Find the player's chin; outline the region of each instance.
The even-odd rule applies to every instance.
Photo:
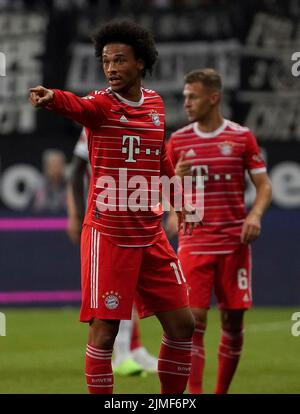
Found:
[[[118,92],[122,90],[123,88],[124,90],[124,84],[122,82],[118,81],[112,81],[114,82],[109,82],[109,84],[111,88],[114,92]]]
[[[195,122],[196,120],[195,114],[194,116],[192,113],[188,113],[188,112],[186,113],[188,121],[191,122]]]

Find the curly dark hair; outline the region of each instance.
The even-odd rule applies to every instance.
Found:
[[[102,51],[106,44],[111,43],[123,43],[132,47],[136,58],[144,61],[145,66],[141,76],[145,77],[147,70],[151,76],[153,68],[158,56],[158,53],[156,49],[154,39],[151,33],[135,23],[131,21],[125,20],[119,21],[117,19],[106,24],[96,31],[92,38],[95,46],[95,54],[98,59],[102,60]]]

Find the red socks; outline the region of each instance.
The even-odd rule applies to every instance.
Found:
[[[161,394],[181,394],[185,391],[191,368],[191,356],[192,340],[191,338],[185,339],[171,339],[163,335],[158,362],[158,371],[161,384]]]
[[[88,388],[90,394],[112,394],[113,390],[113,376],[111,362],[112,354],[112,350],[106,350],[87,345],[86,352],[86,380]]]
[[[130,349],[131,351],[142,346],[141,341],[139,329],[138,323],[136,319],[134,319],[133,322],[132,326],[131,339]]]
[[[223,394],[227,393],[229,387],[232,379],[237,367],[242,349],[244,332],[242,330],[232,331],[224,330],[223,328],[222,332],[221,343],[220,341],[218,356],[218,370],[217,383],[215,391],[216,394]]]
[[[205,325],[197,322],[193,337],[192,352],[192,362],[191,373],[189,379],[189,394],[201,394],[203,391],[202,385],[204,365],[205,365],[205,358],[204,341]]]

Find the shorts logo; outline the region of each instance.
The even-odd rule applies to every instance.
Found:
[[[116,309],[119,305],[119,301],[121,298],[121,296],[117,293],[119,292],[109,291],[111,292],[106,292],[104,296],[103,294],[102,297],[104,299],[105,307],[111,310]]]

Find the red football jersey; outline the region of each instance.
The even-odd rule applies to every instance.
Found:
[[[54,100],[46,109],[54,110],[86,126],[91,174],[87,211],[84,223],[92,226],[111,239],[112,242],[120,246],[137,247],[152,245],[162,234],[161,219],[163,213],[159,200],[159,187],[150,184],[157,183],[160,175],[174,176],[174,168],[167,154],[164,140],[165,136],[165,117],[163,101],[159,95],[154,91],[142,88],[142,96],[139,102],[128,101],[109,88],[93,92],[84,98],[80,98],[72,93],[54,89]]]
[[[240,237],[242,226],[246,213],[244,202],[245,180],[245,169],[252,174],[266,172],[266,167],[261,155],[256,139],[249,129],[233,122],[224,119],[222,126],[215,131],[210,133],[201,132],[196,122],[174,132],[168,143],[168,152],[175,167],[180,155],[184,153],[184,160],[190,160],[192,164],[192,170],[193,176],[202,176],[198,190],[204,192],[204,209],[203,226],[199,226],[194,229],[192,238],[181,233],[179,237],[179,249],[188,249],[191,254],[224,254],[233,252],[241,243]],[[196,182],[193,186],[193,193],[197,192]]]

